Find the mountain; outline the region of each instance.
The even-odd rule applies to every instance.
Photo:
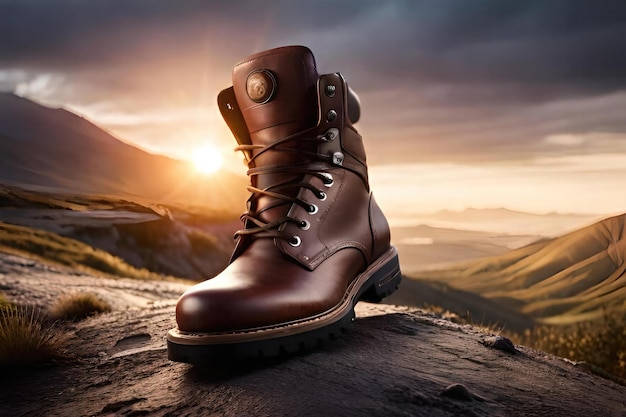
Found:
[[[137,197],[154,202],[179,203],[195,206],[205,206],[242,212],[246,196],[245,179],[234,174],[223,172],[218,176],[208,177],[195,173],[188,163],[163,156],[151,154],[121,141],[89,121],[66,110],[49,108],[10,93],[0,93],[0,182],[27,188],[44,190]]]
[[[392,238],[395,245],[398,249],[403,272],[410,274],[416,271],[439,269],[445,269],[449,264],[468,261],[474,259],[484,258],[490,256],[500,255],[541,239],[540,235],[513,234],[442,228],[423,225],[409,227],[392,227]]]
[[[549,237],[558,236],[578,228],[582,225],[587,225],[597,220],[600,216],[596,214],[564,213],[550,213],[540,214],[523,212],[501,208],[482,209],[468,208],[460,211],[444,210],[433,213],[428,213],[415,216],[411,221],[415,224],[423,224],[435,227],[488,232],[495,233],[504,233],[526,235],[539,235]]]
[[[516,312],[519,316],[539,323],[554,324],[568,324],[601,318],[606,310],[626,311],[626,214],[605,219],[557,238],[542,240],[504,254],[464,263],[438,271],[425,271],[414,276],[420,282],[416,283],[409,282],[403,296],[408,297],[411,291],[417,295],[418,286],[428,285],[431,291],[439,290],[431,302],[435,304],[439,298],[449,304],[445,307],[463,314],[469,310],[474,318],[486,315],[482,303],[498,306],[506,314]],[[479,296],[483,301],[478,300],[471,305],[451,305],[445,296],[448,290]],[[498,321],[498,312],[492,310],[488,315],[489,321]]]
[[[194,208],[167,205],[143,204],[124,198],[41,192],[23,189],[0,184],[0,252],[15,253],[57,266],[71,267],[78,271],[96,271],[105,275],[142,277],[159,275],[190,279],[195,281],[216,275],[227,265],[234,246],[233,234],[241,225],[240,221],[229,214],[206,207]]]

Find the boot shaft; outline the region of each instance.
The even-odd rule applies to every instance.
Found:
[[[236,259],[255,239],[272,237],[280,250],[308,268],[314,268],[343,245],[355,245],[363,252],[365,264],[376,254],[389,247],[389,235],[387,223],[370,194],[365,152],[362,139],[351,120],[358,120],[360,113],[358,98],[351,92],[341,73],[318,75],[311,51],[304,47],[285,47],[253,55],[236,66],[233,75],[234,86],[219,93],[218,102],[221,112],[247,158],[251,180],[248,210],[243,216],[245,229],[236,233],[241,237],[232,258]],[[353,242],[371,242],[363,244]]]
[[[323,153],[331,156],[330,162],[337,164],[340,158],[348,158],[347,165],[361,176],[367,188],[368,183],[365,153],[361,138],[352,125],[360,118],[360,101],[339,73],[318,76],[314,56],[308,48],[301,46],[288,46],[254,54],[236,65],[233,71],[233,87],[223,90],[218,97],[218,105],[223,117],[240,145],[257,145],[260,149],[243,151],[251,168],[265,166],[307,163],[309,153]],[[291,141],[280,146],[300,152],[281,153],[269,152],[260,155],[261,148],[300,132],[306,132],[310,135],[326,135],[328,143],[319,144],[312,141]],[[281,181],[281,176],[275,177],[255,178],[253,185],[260,188],[267,188]]]

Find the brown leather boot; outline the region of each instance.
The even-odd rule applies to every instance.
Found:
[[[177,328],[168,333],[168,351],[170,360],[194,363],[209,361],[223,355],[270,356],[312,347],[342,332],[354,318],[354,306],[361,299],[378,301],[396,290],[401,278],[396,247],[390,246],[390,233],[388,223],[370,192],[363,141],[353,126],[360,116],[359,103],[340,73],[318,76],[312,51],[303,46],[290,46],[254,54],[234,67],[233,86],[221,92],[217,98],[220,110],[246,157],[251,180],[248,210],[241,216],[245,228],[237,232],[238,241],[229,266],[217,276],[192,287],[181,296],[176,307]]]

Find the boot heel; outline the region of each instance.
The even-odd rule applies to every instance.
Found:
[[[370,302],[379,302],[397,290],[401,281],[401,274],[399,260],[396,248],[392,247],[388,253],[382,256],[389,258],[373,274],[364,287],[366,289],[359,300]]]

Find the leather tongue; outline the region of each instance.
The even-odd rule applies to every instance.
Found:
[[[303,46],[289,46],[274,49],[255,54],[236,65],[233,71],[233,86],[236,100],[249,131],[251,144],[267,146],[296,133],[313,127],[318,123],[317,86],[318,75],[313,54],[309,49]],[[254,161],[254,167],[286,167],[296,165],[306,161],[306,154],[302,153],[273,150],[260,154]],[[259,217],[266,221],[271,221],[286,215],[290,205],[288,201],[262,195],[253,210],[259,212]],[[253,186],[263,189],[297,179],[298,175],[282,172],[256,175],[253,179]],[[309,141],[301,142],[295,140],[279,145],[283,148],[292,148],[311,151],[315,151],[315,144]],[[294,187],[290,189],[282,189],[277,192],[296,196],[298,189]],[[260,151],[251,151],[255,155]]]

